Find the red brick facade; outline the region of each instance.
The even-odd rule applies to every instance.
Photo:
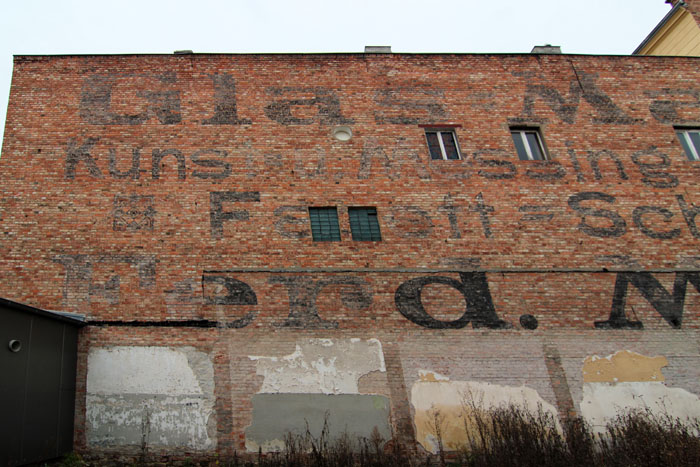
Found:
[[[542,55],[331,54],[327,55],[177,55],[16,57],[2,156],[0,296],[45,308],[82,313],[91,324],[81,334],[76,444],[82,449],[94,449],[85,433],[88,356],[92,349],[114,346],[191,347],[209,356],[213,365],[213,447],[205,449],[226,455],[245,448],[245,430],[251,423],[252,397],[261,386],[251,355],[290,355],[300,339],[376,338],[382,344],[386,373],[359,378],[359,393],[383,394],[390,399],[392,423],[398,435],[410,440],[415,436],[409,390],[426,368],[455,380],[532,387],[563,414],[577,412],[583,384],[579,366],[585,357],[626,350],[669,358],[666,383],[700,395],[700,353],[697,342],[700,319],[700,163],[688,161],[673,128],[700,127],[700,63],[696,58]],[[307,208],[337,206],[341,242],[313,242]],[[349,207],[376,207],[382,241],[353,241],[348,216]],[[519,161],[510,130],[525,127],[539,130],[550,159],[546,161]],[[454,130],[461,153],[461,160],[430,160],[425,128]],[[332,130],[341,125],[352,129],[350,141],[334,140]]]

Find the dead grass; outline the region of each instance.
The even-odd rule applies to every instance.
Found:
[[[346,435],[334,439],[330,439],[327,422],[319,437],[313,437],[308,429],[301,435],[288,434],[285,440],[285,449],[278,453],[238,456],[226,459],[186,459],[166,464],[185,466],[268,467],[345,467],[349,466],[370,467],[425,466],[515,467],[639,466],[700,467],[700,421],[685,421],[647,411],[637,411],[618,416],[601,434],[594,434],[590,427],[580,419],[569,420],[561,431],[552,415],[542,410],[532,413],[516,406],[506,406],[486,411],[470,410],[465,425],[468,441],[457,451],[444,452],[440,432],[440,413],[434,415],[435,435],[441,450],[435,455],[402,446],[397,443],[383,439],[376,428],[369,438],[354,439]],[[106,465],[101,462],[89,462],[73,455],[63,462],[49,465],[77,466]],[[135,459],[135,463],[116,463],[110,465],[163,465],[162,460]]]

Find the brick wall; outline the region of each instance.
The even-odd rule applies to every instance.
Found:
[[[183,444],[152,440],[140,444],[100,427],[97,397],[117,397],[90,390],[90,363],[100,348],[120,362],[115,349],[162,347],[182,351],[202,388],[206,434],[185,449],[228,455],[251,446],[245,431],[255,423],[253,397],[270,384],[254,357],[282,357],[311,342],[352,342],[380,343],[384,366],[365,374],[335,368],[357,380],[357,388],[329,392],[385,396],[390,401],[391,425],[404,440],[421,436],[412,389],[431,372],[454,381],[531,388],[562,415],[580,412],[586,383],[581,371],[585,357],[626,351],[666,357],[665,383],[694,395],[700,393],[697,334],[700,323],[699,163],[687,160],[673,127],[700,127],[700,72],[695,58],[496,55],[345,54],[341,55],[16,56],[2,156],[0,296],[46,308],[81,313],[92,323],[82,334],[78,385],[77,446],[90,451],[117,449],[179,451]],[[341,242],[313,242],[307,207],[337,206]],[[539,129],[550,158],[546,161],[519,161],[510,132],[513,127]],[[382,241],[353,242],[348,217],[349,207],[376,207]],[[461,152],[461,160],[430,160],[425,128],[454,130]],[[341,125],[352,129],[350,141],[334,140],[332,130]],[[167,410],[140,400],[129,409]],[[200,354],[210,361],[211,371],[194,362]],[[275,394],[296,393],[280,381]]]
[[[686,7],[691,13],[697,22],[700,24],[700,6],[697,1],[698,0],[685,0],[686,6]]]

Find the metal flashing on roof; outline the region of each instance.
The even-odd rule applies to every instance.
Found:
[[[3,298],[0,298],[0,307],[4,306],[15,310],[27,312],[47,318],[56,320],[66,322],[75,326],[80,327],[87,325],[86,320],[84,315],[74,313],[57,311],[45,310]]]

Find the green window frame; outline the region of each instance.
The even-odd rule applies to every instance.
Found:
[[[372,207],[350,207],[348,210],[353,241],[381,241],[381,235],[376,208]]]
[[[313,242],[341,241],[340,231],[336,207],[309,207],[309,216],[311,227]]]

